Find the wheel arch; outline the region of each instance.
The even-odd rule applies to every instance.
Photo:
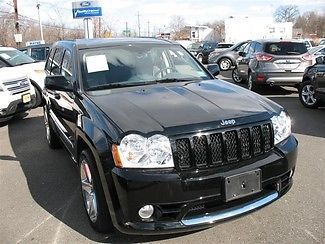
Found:
[[[105,172],[100,156],[98,152],[98,145],[94,144],[92,139],[91,141],[91,136],[84,131],[77,127],[76,138],[76,159],[79,166],[79,159],[80,155],[83,150],[88,149],[92,155],[95,161],[96,166],[100,179],[101,184],[104,194],[107,206],[114,226],[118,226],[118,221],[115,214],[115,209],[120,208],[116,191],[114,187],[114,183],[113,179],[108,172]],[[106,150],[110,150],[108,146]]]
[[[39,86],[37,82],[30,78],[29,79],[31,83],[34,87],[36,89],[37,89],[41,97],[41,102],[39,106],[37,107],[41,107],[45,105],[45,100],[43,94],[42,88]]]

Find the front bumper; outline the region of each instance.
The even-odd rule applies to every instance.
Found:
[[[218,168],[204,172],[198,172],[181,173],[174,170],[165,170],[159,171],[118,169],[114,168],[111,172],[106,174],[107,181],[112,183],[109,194],[111,199],[109,203],[113,224],[119,231],[129,234],[147,234],[151,235],[184,232],[207,228],[219,222],[248,213],[267,205],[281,197],[291,188],[297,155],[297,140],[291,136],[271,152],[258,158],[240,167],[231,166],[228,170],[218,171]],[[261,168],[262,174],[262,191],[256,194],[228,202],[224,202],[223,178],[233,175],[249,171]],[[156,208],[152,219],[142,220],[138,215],[138,210],[146,204],[151,204]]]
[[[0,118],[7,118],[15,115],[26,111],[31,109],[35,103],[36,101],[36,99],[35,94],[31,94],[31,101],[27,103],[23,103],[22,99],[20,99],[13,101],[5,108],[0,108]]]

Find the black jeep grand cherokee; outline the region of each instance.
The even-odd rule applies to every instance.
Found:
[[[256,210],[278,199],[290,189],[297,156],[297,141],[291,133],[291,121],[284,109],[270,100],[242,88],[213,78],[218,72],[215,65],[208,66],[210,73],[181,46],[167,41],[150,39],[102,39],[90,40],[60,41],[52,47],[46,66],[47,74],[44,93],[46,101],[44,112],[47,139],[50,147],[55,148],[63,144],[80,170],[81,192],[90,222],[97,231],[107,232],[115,228],[124,233],[162,234],[206,228],[218,222]]]

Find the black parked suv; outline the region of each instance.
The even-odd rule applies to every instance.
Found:
[[[299,95],[301,103],[306,107],[311,108],[316,108],[321,105],[324,105],[325,101],[325,56],[321,56],[316,59],[316,64],[307,68],[305,71],[303,78],[303,82],[300,84],[299,91]]]
[[[232,66],[236,66],[236,60],[237,60],[239,56],[238,52],[249,42],[247,41],[242,41],[244,42],[240,42],[225,50],[219,50],[217,49],[209,54],[208,61],[209,65],[210,64],[214,63],[219,64],[220,69],[224,71],[229,70]]]
[[[267,85],[273,86],[274,85],[293,86],[298,88],[299,85],[302,81],[303,74],[305,69],[312,64],[312,58],[303,42],[292,40],[256,40],[258,41],[253,41],[247,44],[243,52],[239,52],[240,57],[237,60],[237,68],[233,70],[233,80],[238,83],[248,79],[248,89],[255,90],[260,86]]]
[[[201,63],[206,64],[208,63],[208,58],[209,54],[215,50],[217,46],[218,43],[214,42],[204,41],[200,41],[202,42],[197,42],[189,45],[188,49]]]
[[[218,71],[217,65],[209,65],[207,70],[180,45],[162,39],[103,39],[64,41],[57,42],[52,48],[46,64],[45,98],[44,116],[47,140],[51,148],[56,148],[63,144],[80,170],[80,184],[85,208],[92,226],[99,231],[108,232],[114,227],[122,232],[132,234],[160,234],[186,231],[206,228],[218,222],[256,210],[278,199],[290,189],[295,168],[297,153],[297,141],[291,133],[291,123],[288,115],[280,105],[240,87],[214,78]]]

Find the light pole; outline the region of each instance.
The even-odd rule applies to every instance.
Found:
[[[43,30],[40,14],[40,5],[38,2],[36,6],[38,10],[38,15],[39,23],[40,31],[41,39],[43,42],[44,39],[43,34]]]

